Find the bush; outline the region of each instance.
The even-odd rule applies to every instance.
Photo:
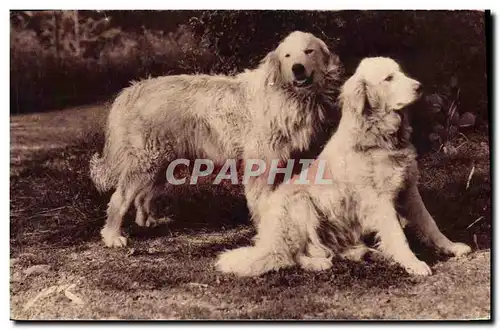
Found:
[[[11,113],[32,112],[107,99],[122,88],[128,85],[131,80],[136,80],[152,76],[193,72],[193,70],[206,71],[212,60],[212,54],[198,47],[199,37],[195,36],[188,26],[180,25],[175,32],[155,31],[144,28],[140,32],[124,31],[121,27],[113,25],[109,17],[98,19],[81,15],[78,20],[79,33],[76,39],[75,17],[67,12],[14,12],[11,16]],[[54,23],[56,17],[60,22]],[[33,26],[28,25],[28,19]]]
[[[83,12],[66,11],[62,12],[11,12],[11,112],[36,111],[107,98],[133,80],[156,75],[199,72],[231,74],[253,66],[285,36],[293,30],[309,31],[323,39],[334,52],[338,53],[349,75],[362,57],[381,55],[391,56],[402,63],[405,70],[425,85],[429,94],[436,93],[447,98],[454,97],[445,88],[453,77],[460,90],[457,112],[461,114],[469,112],[476,115],[479,123],[488,123],[485,24],[485,13],[477,11],[209,11],[187,12],[178,11],[152,12],[133,11]],[[167,22],[169,17],[183,23],[174,28]],[[436,117],[425,136],[432,132],[431,127],[443,123]],[[427,116],[426,111],[417,111],[417,116]],[[57,28],[61,29],[59,37],[55,38]],[[63,46],[56,47],[56,40]],[[58,16],[59,24],[53,22]]]

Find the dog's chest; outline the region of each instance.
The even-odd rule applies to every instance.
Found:
[[[317,131],[321,128],[324,121],[324,105],[310,101],[305,104],[299,104],[293,101],[286,109],[286,111],[273,118],[269,123],[271,132],[275,132],[271,136],[270,144],[275,150],[279,150],[287,146],[292,150],[301,151],[305,151],[309,149],[312,138],[316,135]]]
[[[365,157],[367,166],[365,182],[369,184],[380,194],[388,194],[394,196],[403,188],[409,174],[409,170],[412,163],[412,157],[406,150],[400,151],[391,151],[383,150],[368,153]]]

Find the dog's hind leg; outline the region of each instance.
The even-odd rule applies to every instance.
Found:
[[[151,209],[152,201],[155,196],[159,193],[159,188],[154,186],[155,185],[150,185],[141,191],[134,201],[136,209],[136,216],[135,220],[136,224],[142,227],[154,227],[160,224],[169,222],[171,218],[166,218],[158,219],[153,216]]]
[[[422,243],[426,245],[434,248],[439,252],[447,255],[458,256],[471,252],[471,248],[467,245],[463,243],[450,241],[439,229],[431,215],[430,215],[423,202],[416,183],[412,183],[408,190],[402,195],[403,201],[403,210],[408,221],[408,227],[413,230]]]
[[[216,267],[218,270],[226,273],[233,273],[239,276],[258,276],[270,271],[276,271],[282,268],[290,267],[296,264],[293,255],[288,244],[290,240],[283,236],[282,220],[272,214],[263,222],[259,223],[255,246],[238,248],[233,250],[227,251],[219,255]],[[298,242],[290,242],[294,244]]]
[[[116,190],[112,196],[108,208],[108,216],[104,227],[101,232],[103,240],[106,246],[111,247],[122,247],[127,245],[126,238],[122,236],[120,232],[123,219],[128,210],[139,194],[153,183],[151,176],[146,173],[135,171],[134,172],[128,171],[128,174],[126,173],[121,177]]]
[[[318,230],[316,223],[317,216],[311,216],[312,208],[308,211],[309,218],[307,222],[308,242],[304,253],[299,253],[296,258],[299,265],[302,268],[309,271],[320,271],[328,269],[332,267],[332,251],[322,243],[318,235]]]
[[[263,221],[259,222],[257,226],[257,235],[255,239],[255,246],[238,248],[233,250],[224,252],[219,255],[216,267],[220,272],[233,273],[239,276],[258,276],[268,272],[290,267],[296,265],[296,260],[295,256],[299,250],[305,248],[307,237],[300,226],[297,226],[293,219],[289,219],[289,214],[280,202],[283,201],[283,196],[276,193],[271,197],[270,204],[274,206],[267,209]]]
[[[274,271],[295,265],[295,262],[290,254],[286,253],[286,251],[274,251],[266,247],[254,246],[243,247],[228,251],[225,252],[219,255],[216,265],[216,268],[220,271],[227,273],[233,273],[241,277],[259,276],[267,272]]]
[[[101,232],[104,243],[107,247],[121,247],[126,246],[127,242],[125,237],[121,235],[121,227],[124,215],[125,215],[133,199],[130,194],[124,196],[124,192],[120,184],[113,194],[108,205],[106,223]]]
[[[149,219],[150,213],[150,204],[153,197],[152,189],[152,185],[146,187],[139,192],[134,200],[134,205],[136,209],[136,216],[135,221],[137,225],[142,227],[146,226],[146,219]]]
[[[154,227],[159,221],[154,218],[151,211],[152,201],[154,197],[158,195],[168,182],[167,175],[167,165],[176,157],[170,144],[163,145],[152,139],[147,146],[143,158],[147,160],[142,162],[140,168],[142,172],[142,178],[141,187],[134,200],[134,205],[136,209],[136,216],[135,221],[138,226],[144,227]]]

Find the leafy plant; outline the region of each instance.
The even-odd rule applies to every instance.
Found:
[[[474,126],[476,121],[476,115],[470,112],[464,112],[460,113],[458,109],[460,104],[460,87],[458,87],[458,80],[456,76],[452,76],[449,85],[444,85],[442,93],[434,93],[427,96],[426,101],[428,105],[428,110],[434,123],[432,131],[429,135],[429,139],[438,152],[442,150],[445,155],[453,155],[457,153],[460,147],[468,141],[467,137],[459,130],[462,130]]]

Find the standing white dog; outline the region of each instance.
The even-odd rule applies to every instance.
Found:
[[[90,167],[91,177],[97,188],[103,192],[116,187],[108,206],[106,224],[101,232],[105,245],[109,247],[126,246],[126,240],[120,231],[124,215],[133,202],[136,208],[136,223],[142,226],[154,223],[149,209],[155,186],[167,165],[177,158],[206,158],[221,162],[229,158],[262,159],[268,163],[273,159],[286,160],[294,153],[308,150],[312,140],[321,128],[327,112],[333,113],[339,88],[339,64],[338,57],[330,53],[324,42],[311,34],[297,31],[292,33],[281,42],[277,49],[269,53],[257,68],[232,77],[223,76],[191,75],[168,76],[145,80],[123,90],[116,99],[109,114],[105,145],[102,157],[97,154],[92,158]],[[272,188],[263,178],[254,178],[245,187],[248,206],[254,218],[258,218],[258,204]]]
[[[298,264],[307,270],[323,270],[332,266],[331,258],[335,254],[357,259],[368,249],[361,243],[361,235],[375,231],[378,240],[377,249],[385,256],[397,262],[411,274],[420,275],[431,275],[431,270],[426,263],[419,260],[410,249],[400,223],[400,215],[395,208],[395,201],[399,193],[409,186],[415,186],[418,175],[415,150],[408,140],[410,130],[402,122],[403,108],[416,100],[420,95],[420,83],[406,76],[392,59],[379,57],[363,59],[355,73],[343,86],[341,95],[342,117],[337,131],[327,144],[317,161],[326,160],[326,176],[333,180],[330,185],[308,184],[283,184],[270,196],[266,208],[261,207],[261,218],[254,246],[241,248],[223,253],[216,264],[219,270],[243,276],[257,276],[266,272]],[[450,243],[457,255],[471,251],[467,245],[460,243]]]

